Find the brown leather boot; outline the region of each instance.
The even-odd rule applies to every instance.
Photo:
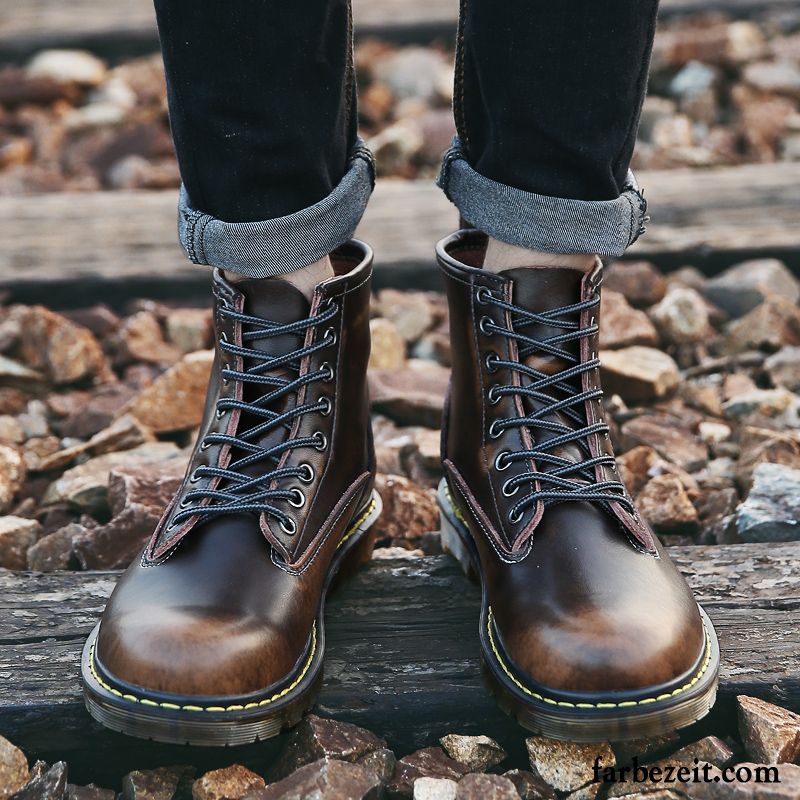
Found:
[[[184,481],[141,556],[123,575],[84,650],[82,668],[87,708],[104,725],[129,734],[170,742],[215,745],[244,743],[268,737],[297,722],[313,702],[322,678],[324,598],[335,576],[369,559],[374,541],[368,530],[380,512],[380,499],[373,489],[374,465],[366,381],[369,346],[369,306],[372,253],[364,244],[353,242],[331,255],[336,275],[317,286],[310,306],[304,295],[284,280],[228,282],[217,269],[213,277],[217,337],[216,356],[201,430]]]
[[[707,713],[715,698],[720,653],[713,627],[660,544],[639,515],[619,478],[604,416],[597,358],[601,263],[588,276],[575,269],[552,267],[511,269],[496,275],[481,269],[486,239],[476,231],[460,231],[439,243],[437,251],[448,293],[452,348],[452,383],[443,438],[444,479],[439,489],[444,545],[481,580],[483,591],[480,639],[486,677],[501,706],[525,727],[551,737],[581,741],[614,740],[654,735],[690,724]]]

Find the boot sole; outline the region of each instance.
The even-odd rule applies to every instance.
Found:
[[[201,746],[222,746],[247,744],[277,736],[280,732],[297,724],[314,704],[322,685],[325,642],[324,629],[325,596],[340,580],[350,576],[370,560],[376,536],[371,529],[383,509],[380,496],[374,491],[372,499],[356,518],[340,543],[331,565],[316,620],[311,632],[306,650],[293,671],[282,682],[260,692],[242,697],[201,697],[170,695],[124,685],[105,673],[95,659],[95,649],[100,623],[95,626],[83,649],[81,667],[85,704],[92,718],[107,728],[131,736],[165,743]]]
[[[482,587],[482,600],[479,634],[483,678],[502,711],[515,718],[524,729],[558,740],[582,742],[623,741],[629,739],[658,736],[690,725],[706,715],[715,703],[720,660],[719,646],[715,630],[705,611],[698,605],[706,636],[704,651],[689,674],[672,684],[654,686],[628,691],[581,693],[556,691],[537,684],[514,669],[510,658],[505,654],[493,620],[476,548],[467,526],[452,503],[448,486],[443,478],[438,491],[443,549],[457,559],[468,578]]]

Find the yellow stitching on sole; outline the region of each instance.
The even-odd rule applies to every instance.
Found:
[[[662,694],[652,698],[647,698],[636,701],[626,701],[619,703],[578,703],[577,708],[595,708],[599,709],[616,708],[624,708],[639,705],[643,705],[672,697],[685,692],[695,685],[705,673],[711,660],[711,638],[703,621],[703,626],[705,637],[705,657],[700,669],[691,681],[669,693]],[[493,616],[491,607],[488,607],[487,629],[492,650],[497,662],[504,672],[519,689],[533,698],[548,704],[564,707],[577,707],[573,704],[563,701],[557,701],[532,691],[523,685],[512,673],[505,663],[497,647],[492,628]]]
[[[565,707],[586,709],[591,708],[623,708],[648,704],[672,697],[687,691],[699,681],[708,668],[711,658],[711,639],[704,621],[703,626],[705,638],[705,655],[704,660],[697,674],[686,684],[668,693],[635,701],[626,701],[618,703],[579,703],[575,704],[564,701],[557,701],[532,691],[519,682],[506,665],[499,652],[494,637],[492,627],[492,610],[489,606],[487,627],[491,647],[498,664],[515,685],[526,694],[547,704]],[[444,493],[450,507],[457,519],[469,530],[468,522],[454,502],[447,482],[445,482]]]
[[[95,667],[95,643],[92,644],[89,655],[90,671],[95,680],[107,691],[123,699],[148,706],[154,706],[170,710],[221,712],[229,712],[245,710],[264,706],[272,703],[284,696],[291,691],[302,681],[311,665],[316,651],[316,621],[312,628],[312,647],[308,658],[301,672],[295,681],[283,690],[271,697],[261,701],[249,703],[245,705],[237,704],[225,707],[219,706],[180,705],[166,702],[158,702],[128,694],[122,693],[105,682],[99,675]],[[375,509],[377,503],[373,497],[366,510],[348,530],[337,546],[337,550],[355,534]]]

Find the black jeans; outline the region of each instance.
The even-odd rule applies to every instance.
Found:
[[[308,0],[304,2],[155,0],[167,77],[171,123],[183,182],[195,207],[224,221],[241,222],[284,216],[315,203],[330,193],[344,174],[357,127],[349,0]],[[606,200],[618,197],[624,186],[644,94],[658,0],[574,0],[566,4],[543,0],[462,0],[457,52],[454,113],[461,143],[471,167],[485,177],[518,189],[559,198]]]

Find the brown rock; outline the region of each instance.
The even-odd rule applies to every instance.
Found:
[[[800,309],[788,299],[778,296],[770,296],[764,302],[732,324],[728,330],[728,338],[732,348],[740,350],[751,348],[762,348],[772,350],[777,350],[786,345],[795,346],[800,345]]]
[[[62,100],[73,102],[77,101],[81,94],[79,89],[74,85],[68,85],[48,77],[31,76],[22,69],[10,66],[0,69],[0,106],[9,110],[22,106],[38,105],[47,106]]]
[[[24,483],[26,475],[26,469],[22,454],[17,448],[5,445],[0,445],[0,514],[10,508],[16,495]]]
[[[774,386],[783,387],[795,393],[800,393],[800,347],[786,346],[770,356],[763,364]]]
[[[386,742],[367,730],[349,723],[310,714],[292,731],[289,741],[279,760],[273,768],[274,777],[284,777],[301,767],[323,759],[336,759],[340,761],[355,762],[368,754],[386,747]]]
[[[24,786],[29,778],[29,771],[27,759],[23,753],[8,740],[0,735],[0,799],[5,800]]]
[[[73,547],[73,539],[84,532],[84,527],[76,523],[71,523],[43,537],[29,548],[27,552],[27,568],[35,571],[48,572],[71,569],[78,563],[74,556]]]
[[[17,445],[22,444],[26,437],[25,433],[17,418],[10,415],[0,415],[0,443],[6,444]]]
[[[406,364],[406,343],[394,324],[389,320],[382,318],[375,318],[370,321],[371,347],[369,369],[402,369]]]
[[[418,539],[424,534],[439,528],[439,513],[434,491],[423,489],[402,476],[387,474],[379,474],[376,478],[376,488],[383,501],[383,513],[375,524],[375,528],[378,538],[413,540]]]
[[[738,764],[733,768],[735,780],[731,782],[724,782],[722,772],[714,766],[709,769],[709,782],[692,784],[691,793],[692,800],[796,800],[800,795],[800,766],[789,764],[780,764],[772,767],[747,762]],[[652,800],[651,796],[647,794],[647,800]]]
[[[387,788],[391,797],[408,798],[412,797],[414,782],[419,778],[423,777],[444,778],[457,781],[468,772],[468,768],[447,756],[443,749],[439,747],[432,747],[419,750],[398,760],[394,777]]]
[[[33,370],[5,356],[0,356],[0,386],[18,390],[23,393],[38,393],[44,385],[44,378],[41,372]],[[3,413],[14,413],[14,409],[6,409]],[[23,407],[27,403],[27,399],[23,399],[22,403]]]
[[[695,289],[676,287],[670,289],[664,298],[649,310],[650,317],[665,341],[676,345],[698,343],[707,340],[713,333],[709,318],[709,311],[705,300]]]
[[[601,371],[606,391],[610,393],[617,393],[627,402],[645,401],[666,397],[678,386],[680,379],[677,365],[671,357],[662,351],[646,347],[634,346],[616,350],[600,350],[600,357],[602,364]]]
[[[63,762],[58,762],[48,769],[44,763],[39,770],[32,770],[30,779],[25,786],[13,795],[14,800],[64,800],[67,786],[67,764]]]
[[[65,418],[58,428],[63,436],[87,439],[104,429],[108,428],[124,406],[136,394],[132,388],[123,383],[116,382],[96,388],[92,393],[74,392],[67,395],[49,395],[48,405],[53,413]]]
[[[529,771],[515,769],[504,773],[504,776],[510,780],[516,788],[521,800],[556,800],[557,796],[555,790],[546,783],[539,775]]]
[[[698,514],[680,481],[675,477],[668,475],[661,475],[651,479],[637,496],[636,500],[640,511],[657,533],[667,534],[682,533],[695,533],[698,527]]]
[[[213,350],[195,352],[184,356],[180,361],[157,378],[153,383],[142,390],[125,409],[156,433],[162,433],[190,429],[200,424],[204,407],[206,390],[214,357]]]
[[[377,778],[358,765],[327,758],[320,760],[302,767],[283,780],[252,792],[248,797],[252,800],[328,800],[378,800],[380,793],[380,783]]]
[[[415,341],[427,331],[433,328],[437,321],[437,308],[434,300],[428,292],[411,292],[392,289],[384,289],[379,292],[377,298],[377,308],[378,314],[393,323],[400,335],[405,341],[410,343]]]
[[[86,529],[81,533],[73,537],[73,550],[83,569],[105,569],[122,568],[128,565],[148,540],[165,509],[182,482],[187,462],[183,457],[143,466],[134,466],[111,468],[108,479],[108,496],[112,518],[109,523]]]
[[[771,764],[800,762],[800,715],[754,697],[739,695],[737,700],[740,735],[747,755],[757,762]]]
[[[189,353],[211,347],[213,342],[212,323],[212,317],[210,309],[200,309],[187,308],[171,310],[166,319],[166,328],[167,340],[183,353]]]
[[[633,345],[658,345],[658,335],[655,328],[647,315],[642,311],[632,308],[622,293],[605,289],[602,295],[600,340],[602,347],[611,349]]]
[[[636,308],[648,307],[656,303],[664,297],[667,287],[667,281],[652,263],[644,261],[621,261],[613,264],[606,272],[604,276],[604,291],[609,289],[623,294],[630,304]]]
[[[741,491],[745,494],[750,491],[754,470],[759,464],[766,463],[782,464],[800,470],[800,433],[793,431],[778,431],[746,425],[740,432],[740,456],[736,466],[736,479]]]
[[[57,385],[64,385],[91,379],[102,383],[113,379],[109,364],[97,340],[89,330],[73,323],[65,317],[40,306],[15,306],[10,309],[9,315],[18,321],[25,333],[19,344],[19,359],[30,368],[43,372],[51,382]]]
[[[411,360],[406,368],[395,370],[374,370],[368,374],[370,395],[373,409],[388,416],[399,423],[409,425],[422,425],[432,428],[439,428],[441,421],[442,411],[449,381],[449,370],[433,362],[417,360]]]
[[[194,777],[195,771],[193,767],[180,765],[156,768],[151,770],[134,770],[122,778],[122,799],[127,800],[171,800],[184,795],[183,788],[188,786]]]
[[[703,738],[695,742],[688,744],[669,756],[669,761],[693,765],[696,759],[701,762],[709,763],[719,768],[727,766],[734,762],[735,758],[733,751],[722,739],[712,735]]]
[[[441,745],[450,757],[466,766],[473,772],[484,772],[500,763],[506,758],[507,754],[496,741],[486,736],[470,736],[454,734],[448,734],[440,739]]]
[[[612,745],[618,766],[628,763],[636,755],[641,763],[649,759],[654,755],[671,749],[678,742],[680,737],[677,732],[670,732],[663,735],[616,742]]]
[[[108,496],[109,476],[112,469],[119,467],[133,467],[143,465],[153,465],[173,459],[181,458],[181,463],[185,469],[186,457],[172,442],[150,442],[130,450],[101,455],[68,470],[50,484],[42,501],[45,506],[66,503],[82,512],[102,516],[108,512]],[[177,464],[172,464],[171,467],[178,470]]]
[[[1,516],[0,521],[0,567],[17,570],[24,570],[27,565],[27,551],[35,542],[41,531],[41,525],[35,520],[14,516]]]
[[[178,347],[166,342],[158,319],[152,311],[142,310],[125,319],[122,324],[116,337],[118,344],[120,358],[123,362],[134,361],[164,365],[171,365],[180,360],[182,354]]]
[[[609,743],[586,744],[558,741],[538,736],[527,738],[526,743],[532,768],[550,785],[558,791],[569,792],[577,789],[593,780],[595,761],[599,756],[601,767],[613,766],[617,761]]]
[[[195,781],[192,786],[192,794],[193,800],[240,800],[253,790],[266,786],[263,778],[241,765],[235,764],[229,767],[210,771]]]
[[[397,760],[394,753],[387,748],[379,748],[357,759],[355,763],[362,767],[371,775],[377,778],[381,784],[385,784],[389,782],[394,775]]]
[[[478,774],[473,773],[465,776],[458,784],[456,795],[456,800],[519,800],[519,795],[515,786],[510,779],[500,775]]]
[[[25,444],[22,451],[22,455],[26,470],[30,473],[45,470],[42,464],[55,457],[57,461],[60,460],[56,457],[60,450],[61,444],[55,436],[43,436],[29,439]],[[62,462],[64,465],[73,459],[69,458]]]
[[[631,447],[645,445],[654,448],[663,458],[689,472],[693,472],[704,467],[708,460],[708,449],[690,430],[683,427],[682,420],[667,414],[649,414],[633,418],[622,425],[621,432],[627,445]]]
[[[76,324],[88,329],[97,337],[101,339],[116,330],[120,323],[120,317],[110,308],[106,305],[101,303],[93,306],[71,310],[63,312],[64,316]]]

